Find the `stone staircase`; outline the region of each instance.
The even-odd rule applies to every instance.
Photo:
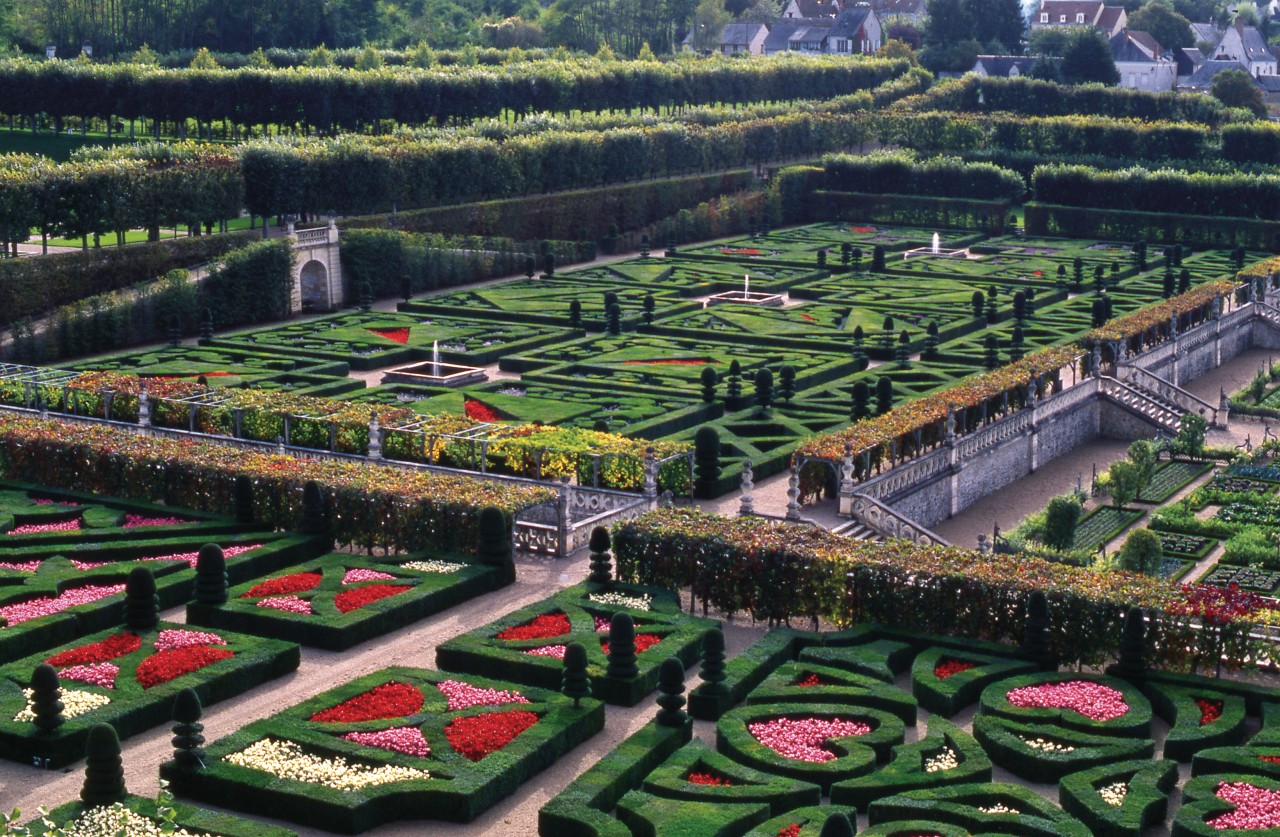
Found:
[[[1185,411],[1179,405],[1148,388],[1108,377],[1103,377],[1102,394],[1111,400],[1148,420],[1154,425],[1175,436],[1181,428],[1181,417]]]
[[[884,535],[871,528],[860,520],[853,518],[831,531],[835,534],[853,539],[873,542],[878,544],[883,543],[886,539]]]

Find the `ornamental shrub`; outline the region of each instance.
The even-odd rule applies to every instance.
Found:
[[[1185,413],[1181,416],[1179,432],[1174,442],[1175,447],[1179,452],[1194,458],[1199,458],[1203,456],[1205,435],[1208,425],[1206,419],[1196,413]]]
[[[537,270],[537,259],[531,254],[526,254],[524,261],[524,270],[527,279],[532,280]]]
[[[878,244],[874,246],[871,265],[871,271],[883,271],[885,268],[885,249],[883,245]]]
[[[1171,298],[1174,294],[1176,286],[1172,265],[1166,264],[1166,268],[1163,275],[1162,286],[1162,296],[1165,300]]]
[[[234,483],[234,506],[236,523],[251,524],[255,522],[255,503],[252,479],[248,475],[241,474],[236,477]]]
[[[1049,658],[1051,654],[1048,631],[1050,624],[1048,602],[1043,592],[1035,589],[1028,597],[1025,621],[1021,646],[1021,650],[1024,655],[1037,661]]]
[[[1119,553],[1117,564],[1121,569],[1153,576],[1158,573],[1163,563],[1163,551],[1158,534],[1148,529],[1135,529],[1127,538]]]
[[[716,485],[721,473],[720,458],[721,444],[719,432],[713,427],[704,425],[695,433],[695,450],[694,455],[697,496],[704,498],[710,498],[719,495]]]
[[[299,532],[305,535],[321,537],[327,537],[329,530],[327,516],[326,499],[317,482],[309,479],[303,486],[302,511]]]
[[[1141,490],[1140,477],[1141,473],[1138,466],[1128,460],[1124,460],[1113,464],[1109,470],[1110,478],[1110,485],[1109,489],[1115,508],[1121,508],[1129,504],[1137,497]]]
[[[569,304],[569,324],[571,328],[578,329],[583,328],[582,311],[581,301],[577,299],[572,299]]]
[[[1083,258],[1078,256],[1073,259],[1072,268],[1072,276],[1073,278],[1071,291],[1080,293],[1083,289],[1084,275]]]
[[[646,293],[643,299],[642,307],[643,309],[643,320],[645,324],[652,324],[656,308],[656,304],[655,299],[652,293]]]
[[[994,371],[1000,367],[999,348],[999,344],[997,335],[993,333],[989,333],[984,340],[984,365],[987,370]]]
[[[714,403],[717,380],[717,376],[714,368],[710,366],[705,366],[702,371],[700,377],[702,400],[707,404]]]
[[[615,612],[612,616],[608,634],[609,650],[606,674],[609,678],[630,679],[637,677],[639,673],[636,652],[634,623],[631,616],[623,612]]]
[[[580,642],[571,642],[566,645],[563,666],[562,686],[561,691],[565,696],[573,699],[575,708],[579,708],[582,699],[592,697],[591,682],[588,673],[588,659],[585,647]]]
[[[735,359],[730,364],[727,377],[726,396],[726,408],[732,411],[741,408],[742,387],[741,382],[741,363]]]
[[[700,676],[704,685],[700,687],[700,693],[711,695],[726,695],[730,692],[727,684],[725,643],[723,631],[718,628],[712,628],[704,635],[702,662],[700,669]]]
[[[971,303],[974,319],[980,319],[984,317],[985,294],[980,290],[975,290],[972,295],[971,299]]]
[[[871,388],[865,380],[859,380],[853,384],[851,399],[851,421],[856,422],[871,416],[870,410]]]
[[[606,330],[609,335],[618,337],[621,333],[621,310],[619,304],[615,303],[608,307],[606,317]]]
[[[682,710],[687,701],[683,695],[684,689],[685,670],[683,663],[677,657],[669,657],[660,664],[657,687],[660,695],[656,700],[661,710],[657,713],[656,722],[662,726],[682,726],[688,719],[688,715]]]
[[[893,407],[894,397],[894,389],[892,379],[887,376],[883,376],[877,379],[875,387],[877,404],[877,415],[883,415],[891,411]]]
[[[1027,308],[1026,304],[1027,300],[1026,294],[1022,291],[1019,291],[1014,294],[1013,301],[1013,313],[1015,320],[1022,321],[1026,319],[1027,315]]]
[[[30,687],[32,694],[30,700],[34,717],[33,724],[41,733],[51,733],[66,721],[63,714],[64,706],[60,699],[61,695],[59,677],[53,666],[47,663],[41,663],[34,668],[30,681]]]
[[[1147,668],[1146,625],[1142,608],[1132,607],[1126,613],[1119,646],[1118,663],[1107,672],[1128,680],[1140,679],[1145,673]]]
[[[895,353],[895,361],[900,364],[905,365],[909,362],[910,352],[910,338],[908,330],[904,329],[899,333],[898,344]]]
[[[1079,498],[1073,494],[1054,496],[1047,505],[1044,530],[1044,541],[1046,546],[1059,550],[1069,550],[1073,543],[1077,525],[1082,513],[1082,506]]]
[[[484,506],[477,512],[477,521],[478,543],[477,554],[482,563],[493,566],[502,566],[511,564],[513,560],[512,524],[506,513],[502,509],[495,506]]]
[[[217,543],[210,543],[202,546],[199,551],[196,564],[196,576],[193,593],[196,601],[200,603],[214,606],[224,604],[228,599],[228,579],[224,552]]]
[[[179,768],[194,769],[203,766],[205,738],[202,734],[204,728],[200,722],[203,712],[201,702],[196,692],[190,688],[184,688],[178,694],[174,703],[173,716],[174,724],[172,728],[173,736],[171,742],[174,748],[173,760]]]
[[[990,324],[994,324],[998,318],[998,291],[995,286],[987,290],[986,299],[986,321]]]
[[[834,812],[827,817],[822,826],[819,837],[854,837],[855,828],[848,815],[842,812]]]
[[[1127,449],[1128,460],[1138,468],[1139,494],[1147,489],[1154,474],[1157,462],[1157,449],[1154,443],[1147,440],[1134,440]]]
[[[795,394],[796,371],[794,367],[790,365],[783,365],[779,371],[779,380],[778,395],[784,402],[789,403]]]
[[[767,411],[772,405],[774,398],[773,376],[771,371],[765,367],[757,371],[754,378],[755,400],[758,407],[763,411]]]
[[[153,629],[158,624],[159,602],[154,575],[150,569],[145,567],[135,567],[130,572],[126,581],[124,608],[124,625],[132,631],[145,631]]]
[[[1180,294],[1188,292],[1191,288],[1191,274],[1189,270],[1190,269],[1182,268],[1179,273],[1177,292]]]
[[[590,573],[587,581],[599,584],[609,584],[612,580],[612,562],[610,554],[611,540],[608,528],[603,526],[597,526],[592,531],[589,542],[590,560]]]
[[[212,312],[210,308],[206,307],[202,310],[201,323],[199,333],[199,340],[202,345],[212,340],[214,336],[214,325]]]
[[[89,732],[86,747],[86,762],[85,779],[81,793],[81,800],[87,806],[109,805],[123,800],[127,793],[119,739],[115,729],[107,723],[93,725]]]

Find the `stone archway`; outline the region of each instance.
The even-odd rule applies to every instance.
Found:
[[[303,311],[326,310],[332,307],[332,301],[330,297],[328,270],[324,263],[313,259],[304,264],[299,274],[300,284],[301,307]]]

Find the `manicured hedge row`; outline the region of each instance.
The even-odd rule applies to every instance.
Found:
[[[1143,694],[1130,684],[1117,678],[1099,675],[1088,675],[1069,672],[1047,672],[1014,676],[988,686],[981,695],[979,713],[1046,727],[1050,726],[1092,734],[1133,736],[1145,738],[1151,734],[1152,707]],[[1008,694],[1016,689],[1040,686],[1044,684],[1064,684],[1077,682],[1100,685],[1120,693],[1127,710],[1115,718],[1095,720],[1072,708],[1019,706],[1010,702]]]
[[[802,780],[783,778],[772,772],[766,772],[746,766],[717,751],[700,739],[693,739],[650,773],[643,782],[644,792],[667,799],[686,800],[721,805],[750,802],[767,804],[773,814],[807,805],[815,805],[820,801],[818,786]],[[688,777],[694,773],[705,773],[724,780],[722,785],[699,784],[690,781]]]
[[[1154,754],[1154,743],[1149,739],[1092,734],[1048,725],[1041,722],[1019,722],[989,715],[978,715],[973,722],[974,736],[995,763],[1022,778],[1032,782],[1055,781],[1069,774],[1130,759],[1151,758]]]
[[[957,726],[939,718],[931,718],[927,734],[914,743],[896,746],[888,763],[869,775],[836,782],[831,789],[831,801],[836,804],[848,804],[864,811],[874,801],[912,790],[967,783],[991,782],[992,763],[976,740]],[[956,762],[954,767],[929,770],[926,763],[946,754],[954,755]]]
[[[1164,758],[1180,761],[1190,761],[1199,751],[1208,748],[1242,743],[1246,735],[1246,704],[1241,697],[1204,689],[1191,689],[1152,683],[1143,690],[1151,699],[1155,712],[1171,726],[1164,742]]]
[[[174,812],[173,824],[189,833],[215,834],[219,837],[296,837],[296,832],[260,821],[246,819],[228,814],[178,802],[170,802],[165,805]],[[63,827],[89,810],[82,802],[76,801],[55,808],[48,813],[47,819]],[[155,800],[128,794],[121,803],[125,808],[137,814],[156,820],[158,812]],[[35,833],[41,833],[42,819],[36,819],[27,824]]]
[[[69,718],[52,733],[39,732],[31,721],[14,719],[27,703],[22,691],[29,683],[35,667],[58,653],[102,641],[121,632],[120,628],[84,635],[73,643],[5,665],[0,673],[0,757],[30,762],[33,758],[48,759],[47,766],[58,767],[83,758],[90,728],[97,723],[110,723],[122,739],[171,720],[176,695],[185,688],[193,688],[205,704],[232,697],[296,669],[301,661],[297,644],[219,631],[226,645],[214,644],[209,647],[231,651],[235,656],[213,662],[205,667],[146,688],[136,680],[135,669],[155,653],[155,643],[162,630],[185,631],[185,625],[160,622],[154,630],[128,630],[143,641],[138,650],[113,660],[119,669],[113,690],[67,680],[62,681],[63,703],[69,703],[66,692],[74,691],[109,697],[109,704]],[[157,664],[161,671],[175,665]]]
[[[1238,163],[1249,163],[1280,164],[1280,132],[1271,123],[1258,121],[1254,123],[1236,123],[1223,126],[1221,132],[1221,154],[1225,159]]]
[[[1118,210],[1058,205],[1037,200],[1024,206],[1024,222],[1027,235],[1050,236],[1089,237],[1113,240],[1145,240],[1151,243],[1169,244],[1178,243],[1195,247],[1221,247],[1244,246],[1250,249],[1280,251],[1280,222],[1238,217],[1230,217],[1163,212]],[[1167,206],[1171,204],[1150,204],[1154,206]]]
[[[1240,774],[1225,773],[1198,777],[1187,782],[1183,788],[1183,804],[1175,814],[1170,837],[1213,837],[1233,831],[1268,836],[1275,833],[1275,828],[1220,829],[1211,824],[1212,820],[1239,810],[1238,806],[1219,797],[1219,793],[1224,785],[1245,785],[1259,789],[1270,797],[1280,792],[1280,780]]]
[[[938,157],[920,160],[913,154],[874,153],[866,156],[830,155],[821,160],[826,175],[825,184],[829,191],[959,198],[970,201],[1012,201],[1022,199],[1026,185],[1017,174],[987,163],[966,163],[958,158]]]
[[[130,287],[141,281],[148,281],[175,269],[188,268],[211,261],[254,240],[254,232],[236,232],[224,234],[135,244],[122,247],[103,247],[75,253],[50,254],[41,258],[0,260],[0,325],[6,325],[25,317],[36,317],[64,305],[95,295]]]
[[[586,647],[594,696],[609,703],[633,707],[656,688],[659,666],[667,657],[677,657],[688,667],[700,658],[704,634],[719,623],[683,614],[676,596],[664,590],[628,585],[600,585],[588,583],[571,587],[537,603],[512,612],[484,626],[438,645],[435,664],[441,669],[509,679],[544,688],[560,688],[563,667],[560,658],[525,653],[530,650],[578,641]],[[628,678],[610,676],[601,642],[608,639],[608,633],[597,629],[595,616],[607,619],[619,611],[633,616],[636,635],[649,634],[660,637],[660,641],[638,655],[639,676]],[[564,614],[569,619],[570,632],[530,639],[501,640],[496,636],[504,630],[521,626],[547,614]],[[587,597],[607,593],[653,597],[650,611],[589,601]]]
[[[539,810],[538,820],[539,832],[567,837],[631,837],[630,830],[609,814],[625,794],[639,787],[646,776],[692,738],[692,723],[674,727],[651,722],[629,737],[589,768]]]
[[[255,504],[255,516],[280,528],[297,529],[302,520],[303,483],[314,480],[320,486],[332,538],[345,543],[393,545],[405,550],[432,548],[475,550],[477,541],[476,517],[481,506],[494,505],[511,513],[553,499],[554,493],[548,489],[491,483],[460,477],[378,468],[338,461],[307,461],[231,448],[211,443],[191,443],[174,439],[141,437],[129,431],[15,417],[0,427],[0,474],[9,479],[42,480],[68,487],[94,486],[109,494],[148,501],[162,499],[173,505],[207,510],[233,508],[237,476],[251,475],[258,495],[269,500]]]
[[[911,791],[872,802],[868,810],[869,822],[873,827],[907,820],[936,821],[968,829],[970,833],[1013,833],[1029,837],[1089,837],[1091,832],[1086,826],[1063,812],[1032,790],[1018,785],[1002,783],[987,783],[949,786],[941,788]],[[978,808],[999,805],[1018,813],[1012,814],[985,814]]]
[[[1013,675],[1036,671],[1035,663],[995,655],[937,647],[926,650],[917,655],[912,665],[912,692],[922,707],[935,714],[950,718],[977,701],[986,687]],[[938,673],[943,662],[973,663],[973,667],[940,677]]]
[[[328,555],[292,568],[287,573],[253,581],[231,588],[227,603],[216,606],[193,601],[187,605],[187,620],[189,624],[228,629],[291,641],[338,652],[396,630],[515,581],[514,565],[490,566],[465,556],[417,553],[374,562],[343,553]],[[282,575],[295,576],[299,574],[320,574],[323,580],[299,595],[310,604],[311,613],[299,613],[261,605],[263,594],[249,595],[256,587]],[[345,612],[335,604],[335,597],[366,586],[361,580],[346,582],[345,575],[355,568],[394,578],[378,579],[376,583],[409,589]],[[417,570],[403,565],[426,559],[451,564],[459,569],[447,572]]]
[[[206,747],[205,768],[187,769],[166,761],[160,772],[180,795],[239,810],[271,811],[274,816],[304,825],[354,834],[400,819],[469,822],[512,793],[523,783],[604,727],[604,703],[584,698],[580,706],[555,692],[518,687],[511,683],[394,666],[356,679],[248,725]],[[290,741],[308,752],[367,766],[395,766],[428,771],[428,778],[412,778],[345,791],[316,783],[279,779],[259,769],[228,763],[227,758],[264,739]],[[538,720],[495,749],[487,742],[475,761],[454,748],[446,731],[456,721],[482,715],[501,715],[509,712],[534,713]],[[361,720],[325,720],[314,717],[392,683],[416,689],[424,699],[416,710],[396,702],[380,712],[356,714]],[[430,747],[430,756],[423,757],[341,738],[344,733],[416,728]],[[491,701],[450,710],[444,692],[437,687],[448,680],[469,687],[518,693],[520,700]],[[477,738],[466,746],[481,746]]]
[[[916,701],[901,690],[871,677],[834,668],[800,661],[783,664],[749,694],[747,705],[757,704],[792,703],[846,704],[886,712],[895,716],[907,726],[915,726],[918,712]],[[817,682],[813,684],[805,683],[809,678]]]
[[[1144,212],[1159,206],[1167,213],[1269,220],[1280,214],[1280,176],[1237,175],[1194,173],[1167,170],[1151,171],[1137,167],[1118,171],[1100,170],[1085,166],[1048,165],[1037,168],[1032,177],[1032,188],[1036,202],[1103,209]]]
[[[1059,788],[1059,801],[1065,811],[1087,825],[1096,837],[1140,837],[1147,827],[1163,824],[1167,811],[1168,796],[1178,782],[1177,764],[1169,761],[1137,760],[1110,764],[1068,775],[1061,780]],[[1117,806],[1106,801],[1098,791],[1123,783],[1126,789],[1121,805]]]
[[[870,194],[819,189],[811,193],[812,208],[806,217],[834,220],[872,222],[949,229],[979,230],[994,235],[1004,235],[1004,225],[1011,203],[1007,200],[971,200],[962,198],[887,194]]]
[[[856,822],[856,809],[828,805],[800,808],[775,817],[748,832],[744,837],[776,837],[781,832],[793,826],[800,826],[795,837],[820,837],[825,821],[834,813],[844,814],[852,822]]]

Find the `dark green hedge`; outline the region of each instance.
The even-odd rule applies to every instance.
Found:
[[[1058,205],[1037,200],[1024,206],[1024,219],[1026,234],[1034,236],[1090,237],[1111,240],[1145,240],[1150,243],[1171,244],[1178,243],[1199,248],[1244,246],[1250,249],[1273,251],[1280,250],[1280,222],[1228,216],[1195,215],[1164,211],[1134,211]],[[1164,209],[1173,204],[1152,202],[1151,206]]]
[[[1089,829],[1028,788],[1006,783],[979,783],[912,791],[872,802],[868,810],[869,822],[873,826],[910,820],[931,820],[968,829],[970,833],[1018,834],[1022,837],[1091,837]],[[1017,815],[983,813],[978,806],[989,807],[998,804],[1017,811]]]
[[[1189,762],[1197,752],[1207,747],[1218,747],[1242,743],[1246,735],[1246,705],[1242,697],[1204,689],[1183,688],[1157,683],[1150,683],[1144,689],[1156,713],[1171,726],[1164,742],[1164,758]],[[1216,720],[1202,724],[1202,709],[1194,703],[1197,699],[1221,702],[1221,714]]]
[[[1236,806],[1217,797],[1217,789],[1223,783],[1246,783],[1260,788],[1273,794],[1280,793],[1280,780],[1232,773],[1224,773],[1193,778],[1183,786],[1183,804],[1175,814],[1170,837],[1217,837],[1225,833],[1243,833],[1269,837],[1277,832],[1275,828],[1248,830],[1219,830],[1207,821],[1235,810]]]
[[[871,194],[843,191],[819,190],[811,193],[812,208],[807,217],[816,219],[872,222],[938,228],[957,228],[980,231],[994,235],[1004,235],[1004,226],[1011,204],[1010,200],[976,200],[954,197],[919,196],[896,194]]]
[[[1069,775],[1062,779],[1059,786],[1059,801],[1065,811],[1086,824],[1097,837],[1141,837],[1145,828],[1162,824],[1167,812],[1168,796],[1178,782],[1178,770],[1175,762],[1137,760],[1101,766]],[[1118,807],[1105,802],[1099,793],[1100,789],[1119,782],[1125,782],[1128,788],[1123,803]]]
[[[724,805],[746,802],[766,803],[774,814],[806,805],[819,804],[820,788],[809,782],[783,777],[746,766],[715,750],[702,740],[693,739],[649,774],[643,782],[643,790],[655,796]],[[694,784],[686,778],[693,772],[710,773],[728,781],[728,785],[717,786]]]
[[[973,722],[974,736],[994,762],[1017,776],[1032,782],[1055,781],[1068,774],[1128,759],[1149,758],[1154,755],[1154,743],[1148,739],[1093,734],[1050,726],[1042,722],[1019,722],[989,715],[978,715]],[[1031,745],[1031,740],[1070,749],[1048,751]]]
[[[290,298],[294,283],[294,255],[288,238],[256,242],[225,255],[218,266],[199,283],[202,304],[211,311],[215,327],[220,329],[234,326],[287,318],[291,311]]]
[[[894,748],[890,761],[872,774],[835,783],[831,789],[831,801],[837,804],[850,804],[864,811],[873,801],[907,791],[956,784],[990,782],[992,777],[992,763],[974,738],[955,725],[940,718],[931,718],[928,733],[912,744],[903,744]],[[925,766],[926,760],[940,756],[945,749],[954,753],[958,763],[954,768],[929,772]]]
[[[1037,202],[1061,205],[1143,212],[1158,208],[1166,213],[1243,218],[1266,220],[1280,216],[1280,175],[1214,174],[1168,170],[1151,171],[1137,167],[1123,170],[1102,170],[1084,166],[1047,165],[1035,169],[1032,178],[1032,189]]]
[[[996,655],[937,647],[920,652],[912,664],[912,692],[922,707],[935,714],[951,717],[978,700],[983,690],[992,683],[1014,675],[1034,672],[1038,667],[1033,663]],[[935,670],[944,659],[976,663],[974,668],[952,674],[945,678],[936,677]]]
[[[967,200],[1019,201],[1025,192],[1025,184],[1018,174],[987,163],[968,163],[958,158],[937,157],[922,160],[909,153],[888,154],[877,153],[865,156],[831,155],[823,158],[822,165],[825,171],[825,185],[830,191],[959,198]]]
[[[746,649],[727,662],[725,669],[727,680],[722,684],[727,690],[722,694],[705,684],[700,685],[690,693],[688,700],[688,710],[693,717],[700,720],[716,720],[731,707],[738,704],[777,667],[794,658],[804,635],[789,629],[774,629],[753,643]]]
[[[800,825],[798,837],[820,837],[823,825],[829,816],[835,813],[845,814],[852,822],[856,822],[856,810],[848,807],[822,805],[800,808],[775,817],[748,832],[744,837],[777,837],[779,832],[793,825]]]
[[[749,694],[747,704],[797,703],[846,704],[884,711],[897,716],[906,726],[915,726],[918,713],[916,701],[904,692],[873,677],[805,662],[784,663]],[[803,687],[797,684],[809,676],[818,677],[820,685]]]
[[[1049,672],[1014,676],[988,686],[980,697],[980,714],[994,715],[1018,722],[1051,725],[1064,729],[1090,733],[1147,737],[1151,732],[1152,714],[1151,705],[1143,695],[1129,683],[1112,677],[1068,672]],[[1108,721],[1093,720],[1071,709],[1018,707],[1011,704],[1005,695],[1014,689],[1071,681],[1085,681],[1098,683],[1122,693],[1129,708],[1123,715]]]

